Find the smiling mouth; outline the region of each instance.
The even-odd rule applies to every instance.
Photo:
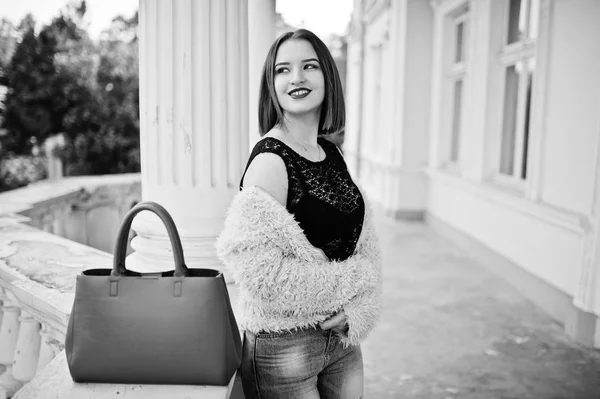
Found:
[[[294,99],[300,99],[304,98],[310,94],[311,90],[302,88],[300,89],[296,89],[292,90],[287,94],[290,96]]]

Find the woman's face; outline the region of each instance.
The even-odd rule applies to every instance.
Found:
[[[281,44],[278,50],[275,62],[275,71],[274,84],[278,101],[285,114],[300,115],[319,112],[325,93],[324,76],[316,53],[310,42],[303,40],[288,40]]]

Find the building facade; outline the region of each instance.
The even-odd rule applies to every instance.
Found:
[[[349,39],[348,58],[348,120],[345,149],[352,172],[359,177],[377,203],[392,217],[425,219],[517,286],[527,296],[564,325],[567,332],[581,343],[600,347],[600,85],[600,1],[583,0],[356,0]]]

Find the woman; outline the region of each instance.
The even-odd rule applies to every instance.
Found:
[[[231,204],[223,231],[217,241],[217,253],[236,281],[240,290],[238,320],[245,332],[241,372],[245,398],[360,398],[363,393],[363,368],[360,344],[373,327],[379,315],[381,281],[379,248],[363,197],[350,176],[343,158],[336,146],[320,136],[343,131],[345,119],[344,101],[339,75],[328,49],[318,37],[308,30],[301,29],[281,35],[270,48],[263,70],[260,89],[259,122],[262,138],[253,149],[240,184],[240,191]]]

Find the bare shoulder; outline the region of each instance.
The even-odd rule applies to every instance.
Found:
[[[251,187],[255,186],[261,188],[272,196],[285,207],[287,200],[288,183],[287,176],[287,171],[283,159],[277,155],[272,153],[261,153],[256,156],[250,164],[245,174],[243,183],[244,187]]]

